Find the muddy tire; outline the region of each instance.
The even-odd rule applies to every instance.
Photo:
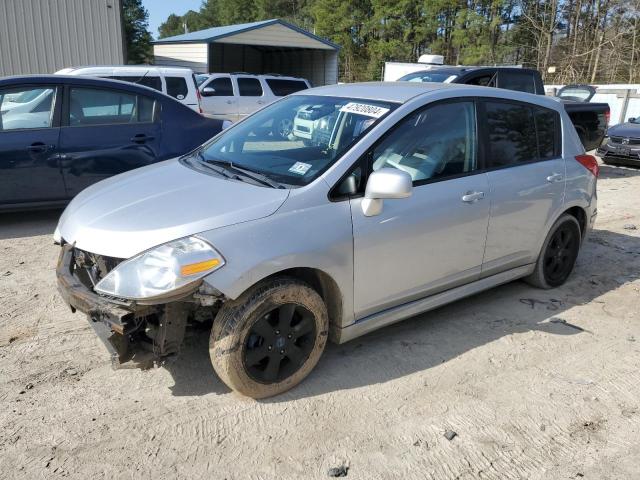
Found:
[[[316,365],[325,347],[328,333],[328,316],[326,307],[320,295],[306,283],[293,278],[282,277],[262,282],[243,294],[236,300],[225,303],[216,317],[211,333],[209,348],[211,361],[215,371],[227,386],[243,395],[254,398],[265,398],[285,392],[302,381]]]
[[[558,287],[565,283],[572,271],[579,252],[581,241],[581,231],[580,226],[576,218],[564,213],[554,224],[548,234],[536,263],[534,272],[524,279],[528,283],[538,288],[547,289]]]

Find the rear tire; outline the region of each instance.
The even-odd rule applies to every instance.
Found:
[[[524,279],[528,283],[538,288],[547,289],[558,287],[565,283],[573,269],[579,252],[581,241],[581,231],[579,223],[576,218],[568,214],[563,214],[554,224],[548,234],[536,263],[534,272]]]
[[[235,300],[225,303],[215,319],[210,338],[210,358],[215,371],[228,387],[246,396],[258,399],[283,393],[301,382],[317,364],[326,344],[328,332],[328,316],[326,306],[318,293],[305,283],[293,278],[282,277],[266,281],[255,286]]]

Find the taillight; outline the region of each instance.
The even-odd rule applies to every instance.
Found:
[[[605,111],[605,118],[607,126],[609,125],[610,119],[610,110],[608,107]]]
[[[198,101],[199,113],[203,114],[204,113],[201,106],[201,102],[202,98],[199,90],[196,86],[196,92]]]
[[[596,158],[592,155],[582,154],[584,155],[579,155],[574,158],[596,177],[598,177],[599,173],[599,166]]]

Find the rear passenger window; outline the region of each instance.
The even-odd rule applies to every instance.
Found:
[[[232,84],[230,78],[226,77],[219,77],[221,78],[216,78],[207,83],[204,88],[212,88],[216,91],[212,96],[234,96]]]
[[[305,82],[298,80],[276,79],[266,79],[266,83],[272,91],[275,96],[285,96],[308,88]]]
[[[560,124],[557,112],[542,108],[535,108],[535,119],[538,141],[539,156],[541,160],[546,160],[556,158],[560,155]]]
[[[165,77],[166,86],[167,90],[167,94],[179,100],[184,100],[188,93],[188,88],[187,83],[185,78],[181,77]]]
[[[158,91],[162,91],[162,86],[160,77],[154,76],[145,76],[135,83],[154,89]]]
[[[239,78],[237,79],[240,95],[241,96],[262,96],[263,92],[259,80],[252,78]]]
[[[414,182],[458,175],[471,172],[476,169],[476,119],[474,103],[470,101],[455,102],[439,104],[409,115],[373,150],[373,171],[383,168],[396,168],[410,174]]]
[[[533,74],[526,72],[499,71],[499,87],[506,89],[524,92],[535,94],[536,92]]]
[[[489,140],[488,153],[489,167],[502,167],[537,160],[538,156],[536,130],[532,108],[525,105],[502,102],[486,102],[485,107]]]
[[[69,102],[69,125],[74,126],[139,123],[152,122],[155,108],[155,100],[142,96],[113,90],[82,88],[71,88]]]

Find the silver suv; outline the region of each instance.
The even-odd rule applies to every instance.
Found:
[[[75,198],[61,217],[54,239],[62,246],[57,272],[61,294],[72,309],[84,312],[111,352],[115,363],[142,363],[179,352],[187,324],[211,322],[210,357],[216,373],[231,388],[255,399],[278,394],[298,384],[316,366],[328,338],[340,343],[433,308],[519,278],[544,289],[562,285],[571,272],[584,237],[595,221],[598,166],[593,156],[586,155],[562,105],[545,97],[483,87],[402,82],[340,85],[313,89],[286,97],[228,129],[191,154],[120,175],[90,187]],[[295,135],[274,135],[272,121],[309,107],[324,114],[305,125],[323,130],[310,142]]]

